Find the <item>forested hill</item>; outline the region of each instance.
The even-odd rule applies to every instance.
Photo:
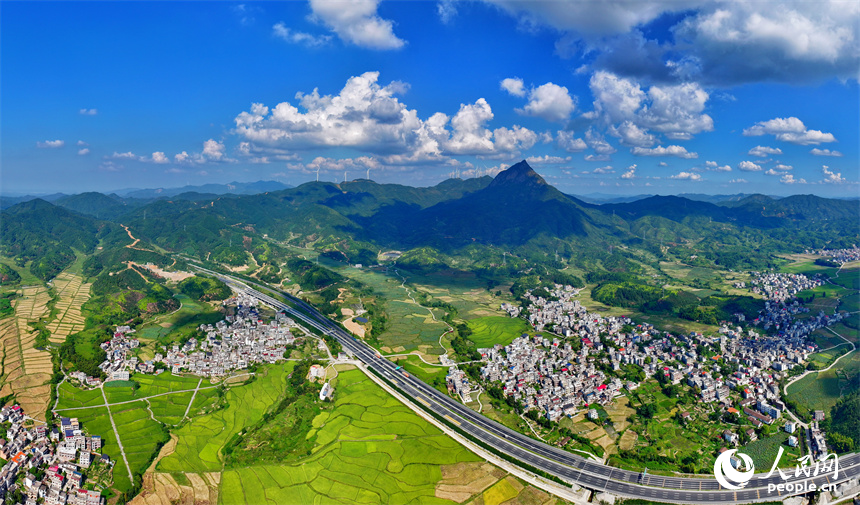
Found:
[[[525,256],[546,257],[549,251],[597,253],[616,246],[658,249],[665,244],[705,253],[708,260],[728,267],[740,257],[765,258],[773,251],[800,251],[809,248],[849,246],[860,241],[860,201],[827,199],[806,194],[778,199],[755,195],[713,203],[674,196],[657,196],[624,203],[595,205],[559,192],[522,161],[492,178],[450,179],[427,189],[362,180],[338,184],[311,181],[298,187],[254,195],[209,195],[197,193],[188,198],[161,199],[135,207],[119,197],[90,193],[60,198],[55,205],[38,199],[3,210],[3,255],[25,259],[53,255],[58,265],[67,261],[73,248],[88,252],[120,222],[135,230],[136,237],[163,249],[202,258],[216,252],[225,256],[244,256],[243,249],[259,247],[248,243],[264,238],[339,252],[345,257],[372,259],[380,249],[425,249],[449,255],[478,254],[483,250],[518,252]],[[97,215],[102,221],[81,214]]]

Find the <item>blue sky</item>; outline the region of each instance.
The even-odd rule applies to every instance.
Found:
[[[491,175],[524,158],[547,180],[567,193],[737,193],[858,195],[860,119],[858,92],[860,6],[856,2],[612,1],[550,1],[336,2],[315,0],[308,3],[152,2],[3,2],[0,20],[0,156],[3,193],[72,192],[272,179],[296,185],[317,178],[330,181],[366,177],[379,181],[425,186],[456,176]]]

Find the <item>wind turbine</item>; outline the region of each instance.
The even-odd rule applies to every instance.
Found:
[[[349,172],[345,171],[344,173],[344,177],[343,182],[346,182],[347,178],[347,173]]]
[[[316,170],[316,182],[319,182],[319,175],[320,167],[317,167]]]
[[[369,173],[371,169],[368,167],[366,171],[366,179],[369,180],[370,180],[369,175]]]

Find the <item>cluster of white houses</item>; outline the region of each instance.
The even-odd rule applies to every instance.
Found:
[[[99,490],[84,489],[88,471],[95,465],[106,465],[110,467],[113,463],[108,456],[100,453],[102,442],[100,436],[89,436],[84,433],[77,419],[62,418],[60,427],[50,429],[43,424],[28,428],[24,427],[25,416],[21,406],[5,406],[0,411],[0,422],[9,423],[5,438],[0,439],[0,456],[7,461],[0,471],[0,494],[6,503],[11,494],[19,490],[22,502],[26,505],[102,505],[104,501]]]
[[[288,345],[294,344],[296,340],[290,329],[296,326],[294,321],[282,313],[278,313],[273,321],[265,322],[257,309],[257,301],[249,296],[241,294],[224,302],[236,305],[236,313],[213,325],[208,324],[198,327],[206,335],[199,340],[191,337],[184,345],[175,344],[168,352],[166,356],[156,355],[155,360],[164,362],[174,373],[185,372],[203,376],[221,376],[233,370],[242,369],[256,363],[274,363],[283,360]]]
[[[807,250],[807,253],[811,253],[830,258],[833,261],[842,265],[849,262],[860,260],[860,249],[856,245],[850,248],[831,250],[819,250],[812,252]]]
[[[752,278],[750,282],[750,291],[754,293],[759,294],[769,300],[780,301],[785,301],[790,299],[803,290],[812,289],[823,284],[825,282],[819,277],[810,278],[803,274],[775,273],[769,273],[751,272]],[[741,288],[745,287],[744,283],[739,283],[735,286]]]
[[[845,316],[840,313],[794,318],[809,311],[792,297],[799,291],[819,286],[823,281],[792,274],[758,274],[753,280],[753,289],[769,298],[763,311],[752,323],[773,331],[765,335],[752,328],[723,325],[715,337],[700,334],[676,335],[658,331],[648,324],[635,324],[626,317],[606,317],[588,312],[574,297],[579,291],[569,286],[554,286],[550,293],[554,299],[548,300],[528,292],[524,297],[529,301],[528,320],[537,333],[551,328],[555,335],[523,335],[507,345],[478,350],[486,363],[481,369],[483,382],[501,383],[505,394],[514,397],[526,409],[537,409],[550,420],[572,415],[589,406],[607,403],[627,389],[638,388],[638,383],[607,376],[600,370],[608,366],[617,371],[630,364],[640,366],[647,378],[661,373],[672,384],[683,382],[692,388],[703,402],[720,402],[724,411],[747,417],[754,426],[774,423],[786,409],[781,399],[778,383],[792,367],[803,365],[818,347],[807,339],[811,332],[839,321]],[[450,368],[448,376],[449,389],[468,401],[470,393],[478,388],[455,366]],[[820,458],[827,455],[824,436],[815,423],[809,435],[812,450]],[[524,313],[520,307],[505,303],[500,307],[512,317],[519,317]],[[797,445],[796,423],[790,422],[785,425],[791,436],[789,445]],[[577,352],[562,337],[578,336],[583,345]],[[717,362],[730,365],[731,373],[724,377]],[[742,322],[746,319],[739,313],[737,320]],[[742,411],[732,407],[739,403]]]

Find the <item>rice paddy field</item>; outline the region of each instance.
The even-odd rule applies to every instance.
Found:
[[[311,455],[293,465],[267,465],[225,470],[221,477],[220,504],[257,503],[454,503],[436,496],[436,483],[442,479],[440,466],[479,459],[391,397],[358,370],[341,372],[337,380],[335,409],[323,412],[314,419],[312,434],[318,438]]]
[[[37,334],[28,324],[49,316],[49,303],[51,298],[47,288],[43,286],[24,286],[19,291],[21,296],[14,300],[13,305],[15,312],[14,317],[5,318],[0,323],[0,355],[2,362],[0,369],[0,396],[15,394],[18,403],[24,408],[28,415],[40,420],[44,420],[50,391],[49,381],[53,370],[51,356],[48,351],[34,348]]]
[[[788,398],[794,401],[799,405],[809,410],[823,410],[827,412],[835,405],[841,395],[848,393],[847,387],[851,379],[860,374],[860,350],[856,350],[844,356],[830,370],[809,374],[791,384],[787,388]]]
[[[101,435],[103,445],[102,452],[108,455],[115,464],[112,472],[113,476],[113,487],[121,493],[132,489],[132,483],[128,476],[129,471],[123,460],[116,437],[115,433],[110,422],[110,418],[106,407],[64,411],[62,415],[66,417],[73,417],[78,418],[85,432],[91,435]],[[122,440],[125,447],[126,442],[124,437]]]
[[[90,297],[90,291],[91,283],[85,283],[80,275],[71,274],[67,271],[60,274],[52,281],[57,297],[57,301],[55,306],[56,316],[46,327],[51,333],[50,339],[51,343],[58,345],[62,344],[68,336],[84,329],[85,319],[81,312],[81,307]]]
[[[506,345],[524,333],[529,333],[534,331],[523,319],[504,316],[489,316],[468,320],[467,323],[473,334],[468,338],[473,341],[479,348],[484,347],[490,347],[496,344]]]
[[[382,351],[388,353],[410,352],[417,350],[428,356],[442,354],[443,350],[439,345],[439,337],[449,329],[441,320],[444,313],[440,308],[425,308],[416,304],[409,295],[415,296],[416,291],[427,293],[432,299],[452,304],[457,310],[457,319],[468,320],[490,316],[506,316],[498,307],[503,300],[487,290],[486,285],[469,272],[446,271],[427,275],[417,275],[403,270],[391,268],[384,270],[351,268],[338,263],[321,260],[323,264],[339,273],[369,286],[384,299],[384,308],[388,318],[388,327],[380,338]]]
[[[128,468],[122,459],[102,392],[98,389],[87,390],[74,387],[66,381],[58,387],[57,414],[66,417],[78,417],[89,434],[101,435],[105,443],[104,452],[117,462],[113,472],[115,489],[121,493],[131,489],[131,482],[128,477],[129,470],[135,475],[142,475],[155,455],[158,445],[166,441],[168,437],[166,428],[181,423],[187,408],[191,417],[214,402],[218,391],[207,381],[201,382],[197,377],[177,377],[164,373],[157,376],[137,374],[131,381],[117,385],[111,381],[105,385],[104,393],[110,404],[110,413],[113,417],[128,461]],[[199,382],[202,387],[211,387],[199,391],[194,399],[194,404],[188,409],[193,393],[179,391],[196,388]],[[156,394],[164,394],[155,398],[143,399]],[[138,388],[134,388],[135,381],[140,384]],[[130,402],[116,405],[115,402]]]
[[[111,406],[110,409],[120,437],[131,472],[135,475],[141,475],[146,469],[154,456],[159,444],[167,441],[169,435],[159,422],[154,419],[144,400],[133,403]],[[117,473],[116,468],[114,472],[115,480]]]
[[[278,365],[261,368],[254,381],[249,384],[229,388],[225,396],[225,407],[208,414],[195,416],[172,433],[178,438],[173,452],[160,460],[156,466],[158,472],[174,473],[181,472],[204,473],[221,471],[224,463],[223,454],[220,452],[233,435],[262,419],[264,413],[276,403],[286,383],[287,376],[294,366],[294,361],[284,365]],[[193,410],[199,405],[196,398]]]

